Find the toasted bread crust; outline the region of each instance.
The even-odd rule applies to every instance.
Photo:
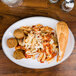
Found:
[[[57,28],[56,29],[57,33],[57,37],[59,46],[59,53],[57,57],[57,61],[61,61],[64,55],[67,44],[68,41],[69,29],[66,23],[62,21],[61,21],[57,23]]]

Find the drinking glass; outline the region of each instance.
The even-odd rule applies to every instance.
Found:
[[[56,3],[60,0],[48,0],[52,3]]]
[[[23,0],[1,0],[1,1],[10,7],[14,7],[19,6],[22,4]]]

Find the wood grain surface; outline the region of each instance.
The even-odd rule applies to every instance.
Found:
[[[48,1],[50,0],[24,0],[24,2],[21,6],[17,7],[11,8],[4,4],[0,1],[0,76],[76,76],[76,44],[75,47],[70,57],[62,63],[56,66],[50,68],[44,69],[30,69],[19,66],[14,63],[7,58],[3,52],[1,43],[2,37],[7,28],[12,24],[17,21],[24,18],[35,16],[44,16],[56,19],[58,20],[67,22],[69,27],[73,33],[76,40],[76,3],[75,1],[75,6],[73,10],[71,12],[67,13],[63,11],[62,12],[61,5],[61,4],[63,0],[61,0],[56,4],[52,4]]]

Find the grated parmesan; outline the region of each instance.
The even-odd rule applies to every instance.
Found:
[[[42,38],[40,35],[40,31],[38,31],[36,35],[35,32],[33,35],[33,31],[31,31],[28,35],[27,39],[24,41],[24,45],[26,49],[31,49],[29,48],[34,49],[32,51],[33,52],[30,51],[29,52],[32,52],[30,53],[34,52],[38,52],[36,51],[40,48],[43,49]],[[28,52],[26,53],[28,54]]]

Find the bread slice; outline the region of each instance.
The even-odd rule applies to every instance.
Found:
[[[57,61],[61,61],[64,55],[66,48],[68,40],[69,30],[69,29],[66,23],[62,21],[61,21],[57,23],[57,28],[56,29],[58,42],[59,48],[59,52],[57,57]]]

